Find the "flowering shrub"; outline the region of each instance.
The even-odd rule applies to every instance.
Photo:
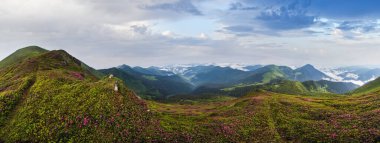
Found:
[[[359,96],[339,97],[313,97],[279,94],[268,92],[254,92],[240,98],[223,101],[188,104],[167,104],[139,99],[134,93],[121,84],[118,92],[113,91],[114,82],[123,83],[115,78],[98,80],[81,68],[81,62],[61,52],[43,56],[42,60],[34,59],[8,69],[0,74],[0,142],[380,142],[380,136],[380,93],[371,93]]]
[[[83,74],[82,74],[78,72],[71,72],[71,75],[76,78],[80,80],[83,80],[84,78]]]

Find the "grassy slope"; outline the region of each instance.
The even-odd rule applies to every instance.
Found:
[[[165,130],[173,132],[185,133],[190,134],[188,138],[192,141],[199,142],[211,141],[220,142],[238,142],[242,141],[251,142],[315,142],[319,141],[324,142],[375,142],[380,140],[380,109],[379,111],[380,97],[378,93],[361,96],[347,97],[316,97],[298,96],[279,94],[267,92],[261,92],[248,95],[238,99],[221,102],[203,103],[193,105],[167,104],[152,102],[149,103],[149,107],[154,111],[161,120],[161,124]]]
[[[240,142],[334,142],[380,142],[380,92],[372,92],[367,94],[342,97],[317,97],[289,95],[266,92],[254,92],[242,97],[223,100],[216,102],[200,102],[192,105],[186,104],[166,104],[148,101],[148,106],[116,79],[98,79],[89,71],[81,67],[81,62],[62,51],[54,51],[29,59],[25,60],[18,65],[10,66],[0,70],[0,137],[0,141],[11,142],[46,142],[50,141],[57,142],[89,142],[93,141],[102,142]],[[120,88],[119,92],[113,92],[113,85],[118,81]]]
[[[297,95],[317,95],[315,96],[324,95],[330,95],[341,94],[346,93],[358,87],[355,84],[339,82],[322,81],[307,81],[303,82],[277,79],[279,80],[273,80],[266,84],[242,84],[220,90],[218,92],[211,90],[209,91],[218,93],[237,97],[242,96],[249,92],[253,91],[264,90],[279,93]]]
[[[111,69],[106,69],[98,70],[104,74],[108,74],[106,75],[112,74],[116,77],[117,77],[123,80],[124,82],[128,87],[130,89],[134,90],[138,95],[143,96],[144,96],[144,93],[150,95],[155,95],[154,92],[150,94],[149,93],[147,88],[140,79],[137,78],[133,75],[125,72],[117,68],[109,68]]]
[[[168,76],[162,76],[148,75],[134,71],[132,68],[128,67],[123,69],[114,68],[98,70],[104,74],[112,74],[116,77],[122,79],[127,86],[134,90],[142,97],[146,99],[150,99],[163,100],[169,95],[185,93],[191,92],[193,86],[184,79],[176,75]]]
[[[273,80],[280,79],[292,79],[291,73],[292,75],[292,71],[290,68],[282,66],[269,65],[254,71],[252,75],[242,80],[242,83],[264,83],[262,84],[268,83]]]
[[[354,90],[358,88],[359,86],[352,83],[340,82],[334,82],[322,80],[318,81],[307,81],[303,82],[303,85],[308,89],[312,91],[314,90],[315,91],[328,92],[338,94],[345,94]]]
[[[30,46],[18,50],[9,56],[4,59],[0,62],[0,68],[4,68],[5,66],[12,65],[24,60],[25,59],[34,57],[44,53],[48,52],[48,51],[39,47],[35,46]]]
[[[127,89],[118,81],[120,89],[119,92],[114,92],[113,87],[118,79],[105,79],[99,80],[87,70],[81,67],[81,62],[62,51],[52,51],[37,57],[25,60],[21,64],[13,66],[0,70],[1,91],[0,92],[0,110],[2,111],[0,115],[0,141],[11,142],[36,142],[61,141],[65,142],[69,141],[80,142],[96,141],[105,142],[120,142],[143,141],[155,140],[157,136],[159,127],[153,119],[148,111],[144,101],[137,98],[132,91]]]
[[[366,84],[352,92],[351,94],[367,94],[373,92],[380,91],[380,78],[377,79]]]

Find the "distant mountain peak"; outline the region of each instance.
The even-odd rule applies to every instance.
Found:
[[[313,65],[309,64],[307,64],[303,66],[298,69],[316,69]]]
[[[127,68],[132,69],[132,67],[128,65],[124,64],[116,67],[122,69]]]
[[[295,71],[300,72],[312,72],[321,74],[323,73],[312,65],[311,64],[307,64],[303,66],[296,69],[295,70]]]
[[[0,62],[0,68],[1,68],[18,63],[28,58],[35,57],[44,53],[48,52],[48,50],[42,48],[37,46],[29,46],[17,50],[13,53],[1,61]]]
[[[330,79],[330,77],[324,73],[317,69],[312,65],[311,64],[307,64],[299,68],[295,69],[295,79],[301,81],[313,80],[315,81],[323,79]]]
[[[36,50],[49,51],[45,49],[38,46],[32,45],[33,46],[28,46],[17,50],[17,51],[28,50]]]

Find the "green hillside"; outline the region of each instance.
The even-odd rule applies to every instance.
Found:
[[[127,73],[117,68],[109,68],[111,69],[106,69],[98,70],[101,72],[108,75],[112,74],[113,75],[118,78],[122,79],[123,81],[128,87],[129,88],[136,92],[139,96],[141,96],[145,98],[155,97],[160,96],[157,90],[149,90],[140,79],[133,75]]]
[[[48,52],[48,51],[37,46],[30,46],[18,50],[1,61],[0,62],[0,68],[4,68],[4,67],[9,65],[13,65],[24,60],[25,59],[34,57],[44,53]]]
[[[230,85],[248,76],[249,74],[243,71],[238,70],[227,67],[212,66],[210,67],[203,67],[204,69],[201,67],[197,67],[200,69],[205,70],[196,74],[192,77],[191,76],[190,80],[194,85],[199,86],[210,84],[219,84]]]
[[[124,87],[121,81],[114,79],[102,79],[100,80],[84,67],[80,61],[63,51],[51,51],[36,57],[24,60],[20,64],[8,67],[0,70],[0,108],[1,112],[0,121],[0,141],[11,142],[46,142],[50,141],[59,142],[86,142],[90,141],[111,142],[129,142],[135,140],[153,140],[155,130],[148,130],[152,124],[150,119],[150,115],[144,102],[137,97],[133,92]],[[115,93],[114,88],[116,82],[120,89]]]
[[[243,96],[249,93],[257,91],[264,91],[262,90],[273,92],[286,94],[297,95],[306,95],[325,94],[329,94],[331,93],[324,89],[315,89],[306,87],[303,82],[286,80],[280,79],[276,79],[278,80],[272,80],[271,82],[264,84],[243,85],[227,88],[221,89],[228,95],[238,97]]]
[[[121,68],[114,68],[98,70],[104,74],[110,75],[111,74],[118,78],[122,79],[127,86],[135,91],[142,97],[146,99],[164,100],[168,96],[176,94],[188,93],[192,91],[193,86],[180,76],[174,75],[166,76],[152,75],[139,72],[125,65]]]
[[[297,95],[325,95],[342,94],[350,92],[354,90],[359,87],[356,85],[351,83],[339,82],[323,81],[325,80],[317,81],[307,81],[303,82],[295,81],[281,79],[277,79],[265,84],[241,84],[230,87],[224,88],[207,88],[197,93],[199,94],[204,93],[214,93],[233,96],[238,97],[243,96],[250,92],[264,90],[279,93]]]
[[[280,94],[268,92],[255,92],[239,98],[225,101],[193,104],[175,104],[177,103],[166,104],[154,102],[149,102],[149,106],[158,116],[164,129],[168,131],[187,135],[187,142],[380,142],[380,117],[379,110],[380,98],[379,93],[353,97],[318,97],[304,96]]]
[[[338,94],[345,94],[354,90],[358,88],[359,86],[352,83],[346,82],[334,82],[323,80],[319,80],[321,81],[307,81],[303,82],[303,84],[309,91],[316,92],[326,92]]]
[[[294,80],[301,81],[311,81],[309,80],[317,81],[326,78],[328,78],[328,76],[323,73],[315,68],[315,67],[309,64],[308,64],[294,70]]]
[[[94,75],[90,68],[84,68],[82,62],[62,50],[50,51],[34,57],[26,58],[13,64],[0,69],[0,142],[380,142],[380,94],[377,80],[358,90],[358,94],[351,96],[324,95],[321,91],[330,91],[322,83],[316,82],[307,83],[284,80],[272,81],[266,84],[255,84],[248,86],[241,86],[236,88],[249,88],[250,92],[241,92],[242,96],[236,97],[229,97],[221,95],[215,95],[203,96],[188,100],[196,100],[196,102],[169,102],[165,103],[142,100],[119,79],[106,77],[100,78]],[[150,81],[162,80],[156,75],[153,80],[149,77]],[[312,97],[303,92],[315,92]],[[230,89],[226,92],[235,91]]]
[[[377,79],[366,84],[352,92],[352,94],[364,94],[374,92],[380,91],[380,78]]]
[[[313,81],[317,81],[322,80],[329,77],[311,65],[309,64],[308,64],[304,66],[293,70],[289,67],[286,66],[268,65],[253,71],[251,75],[241,80],[242,83],[268,83],[272,81],[273,80],[284,79],[297,81],[301,81],[301,82],[313,80]]]
[[[252,75],[242,80],[243,83],[268,83],[272,81],[272,80],[283,79],[291,79],[293,78],[292,73],[293,72],[291,68],[283,66],[268,65],[268,66],[263,67],[254,71]]]

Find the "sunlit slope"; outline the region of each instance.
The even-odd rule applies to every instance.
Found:
[[[127,86],[138,94],[142,97],[146,99],[165,100],[168,96],[178,94],[188,93],[192,91],[193,86],[180,76],[176,75],[166,76],[154,75],[150,75],[138,72],[134,70],[128,66],[124,66],[123,68],[114,68],[99,70],[101,73],[110,75],[111,74],[118,78],[122,79]]]
[[[125,88],[120,80],[107,78],[99,80],[90,71],[83,67],[80,61],[63,51],[52,51],[36,57],[22,61],[20,64],[8,67],[5,69],[0,70],[1,91],[0,92],[0,108],[1,112],[0,123],[0,141],[11,142],[45,142],[52,141],[57,142],[61,141],[66,142],[70,141],[77,142],[99,141],[100,142],[128,142],[150,140],[155,140],[155,135],[159,127],[152,127],[154,122],[144,102],[137,97],[133,92]],[[118,91],[113,91],[116,83],[118,87]]]
[[[37,46],[30,46],[18,50],[1,61],[0,62],[0,68],[2,68],[9,65],[13,65],[18,63],[24,60],[25,59],[35,57],[44,53],[48,52],[48,51]]]
[[[186,104],[182,105],[178,104],[166,104],[150,102],[149,106],[158,115],[165,130],[173,132],[184,133],[189,135],[190,142],[206,142],[210,141],[221,142],[239,142],[243,141],[248,142],[375,142],[380,140],[380,97],[378,93],[353,97],[318,97],[287,95],[268,92],[258,92],[234,100],[219,102],[195,104],[196,105]]]
[[[360,90],[365,91],[351,96],[314,96],[281,94],[262,90],[253,90],[246,95],[238,98],[226,98],[222,96],[212,96],[199,102],[177,103],[168,104],[142,100],[123,84],[121,80],[114,78],[98,78],[77,59],[61,50],[44,53],[30,58],[26,58],[0,70],[0,142],[380,142],[380,93],[376,84]],[[270,87],[286,91],[293,90],[303,92],[310,89],[301,86],[300,82],[295,83],[286,81],[284,86],[279,86],[277,82]]]
[[[352,94],[364,94],[374,92],[380,91],[380,78],[377,79],[366,84],[352,92]]]
[[[250,92],[264,90],[279,93],[295,95],[313,95],[317,96],[326,95],[334,95],[343,94],[351,91],[357,88],[358,86],[354,84],[350,83],[340,82],[335,82],[320,80],[322,81],[307,81],[303,82],[287,80],[283,80],[274,80],[269,83],[265,84],[249,84],[245,85],[243,84],[230,87],[221,89],[222,90],[210,88],[206,88],[198,92],[205,93],[217,93],[224,94],[237,97],[245,95]]]

